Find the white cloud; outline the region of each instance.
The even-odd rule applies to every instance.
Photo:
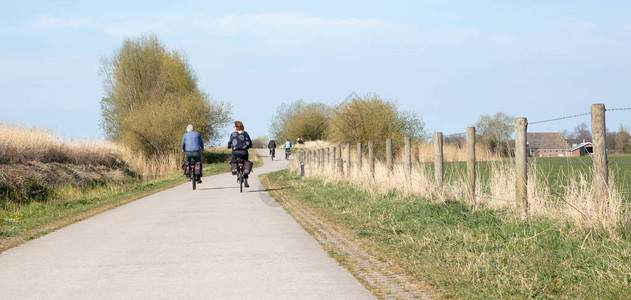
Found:
[[[28,30],[34,32],[47,31],[51,31],[65,29],[72,29],[91,26],[92,22],[88,19],[84,18],[60,18],[47,16],[43,16],[28,25]]]

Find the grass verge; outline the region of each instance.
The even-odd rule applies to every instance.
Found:
[[[343,182],[328,183],[316,178],[302,179],[286,170],[264,175],[272,184],[288,187],[281,191],[315,212],[323,219],[344,231],[363,247],[406,277],[419,284],[427,283],[445,297],[482,299],[493,298],[591,298],[619,299],[628,298],[631,292],[631,235],[628,228],[621,228],[616,238],[598,230],[578,227],[571,223],[543,218],[522,221],[506,210],[478,209],[472,212],[463,202],[455,201],[436,203],[421,198],[403,197],[394,193],[382,195],[360,191]]]

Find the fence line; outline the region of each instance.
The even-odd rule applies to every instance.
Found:
[[[465,190],[456,190],[442,186],[436,177],[433,184],[440,185],[438,193],[448,192],[454,195],[464,196],[468,203],[475,209],[477,198],[493,200],[514,204],[519,213],[523,216],[528,216],[527,165],[578,165],[592,168],[593,176],[593,182],[588,188],[597,194],[589,199],[588,207],[602,207],[599,209],[583,208],[567,201],[566,197],[573,197],[569,193],[563,195],[547,187],[542,208],[551,207],[563,208],[567,206],[588,218],[596,215],[587,216],[586,212],[595,212],[606,211],[607,201],[610,196],[608,190],[607,165],[629,165],[631,161],[607,161],[606,156],[604,125],[604,111],[627,111],[631,108],[621,108],[605,109],[604,104],[593,104],[591,113],[583,113],[529,123],[523,118],[516,118],[516,137],[518,126],[521,138],[516,140],[516,147],[527,147],[525,138],[527,125],[537,124],[556,121],[590,115],[592,116],[592,124],[594,152],[591,160],[581,161],[540,161],[535,158],[527,158],[527,154],[523,150],[515,160],[487,161],[476,161],[475,147],[475,127],[467,127],[467,132],[442,135],[435,135],[434,139],[439,136],[441,141],[436,143],[442,144],[442,139],[457,136],[466,139],[467,161],[445,162],[442,156],[442,147],[434,146],[434,156],[438,156],[436,149],[440,149],[440,164],[436,161],[419,161],[413,163],[419,168],[433,163],[435,169],[444,164],[461,164],[468,163],[465,172]],[[515,166],[515,199],[507,199],[486,194],[481,190],[490,188],[494,190],[491,185],[476,188],[476,181],[480,179],[480,167],[489,164],[507,165],[508,168]],[[368,149],[369,155],[368,164],[374,164],[375,159],[374,154],[370,155],[374,145],[386,145],[386,157],[382,161],[388,174],[386,178],[393,176],[393,166],[397,166],[397,171],[402,164],[406,175],[405,184],[410,186],[411,180],[412,152],[408,136],[403,140],[370,141]],[[325,161],[323,152],[318,149],[315,161],[311,160],[314,164],[316,170],[325,170],[327,164],[342,177],[351,177],[353,168],[362,168],[358,165],[364,161],[351,162],[351,148],[363,150],[362,144],[335,145],[333,153],[333,161],[328,159],[332,156],[327,152]],[[394,162],[393,144],[405,144],[403,162]],[[611,212],[621,216],[631,217],[628,210]],[[375,168],[370,167],[371,178],[375,179]],[[440,195],[433,191],[427,191],[432,195]],[[560,201],[548,203],[547,199]],[[504,182],[499,189],[506,189]],[[431,179],[426,183],[432,186]],[[443,174],[436,170],[434,174]],[[516,159],[523,159],[522,164]],[[579,187],[579,191],[586,192]],[[378,182],[371,185],[379,185]],[[315,169],[311,166],[309,170]]]

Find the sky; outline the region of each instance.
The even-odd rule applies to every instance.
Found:
[[[425,123],[426,132],[440,131],[446,135],[463,132],[483,115],[501,111],[513,117],[526,117],[530,123],[590,112],[591,103],[604,103],[607,109],[631,107],[631,1],[466,1],[436,0],[414,1],[348,1],[330,0],[308,1],[65,1],[0,1],[0,122],[44,128],[69,138],[94,139],[104,137],[100,125],[100,101],[105,93],[100,72],[102,58],[112,57],[125,39],[155,33],[166,47],[184,53],[198,78],[198,86],[215,100],[233,104],[233,119],[243,121],[252,138],[268,135],[269,124],[279,106],[299,99],[337,105],[353,92],[360,95],[375,94],[397,103],[401,110],[416,112]],[[589,115],[565,120],[533,124],[527,128],[529,132],[572,130],[581,123],[590,123]],[[617,130],[620,124],[631,126],[631,110],[609,111],[606,116],[608,130]]]

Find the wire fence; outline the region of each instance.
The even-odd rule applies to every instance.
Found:
[[[536,157],[529,157],[526,164],[533,165],[567,165],[592,167],[594,163],[592,159],[572,160],[569,158],[565,161],[541,159]],[[552,189],[549,189],[554,201],[545,205],[554,205],[567,206],[571,208],[584,216],[588,212],[596,212],[598,210],[581,207],[580,208],[565,200],[566,196]],[[487,194],[482,191],[484,187],[476,191],[475,196],[477,198],[507,203],[515,206],[517,203],[516,199],[508,199]],[[528,125],[534,125],[559,121],[588,116],[592,114],[588,112],[557,117],[528,123]],[[480,170],[480,166],[486,164],[509,165],[515,165],[515,161],[505,158],[500,160],[486,161],[476,161],[476,168],[478,173]],[[373,145],[387,145],[388,143],[399,146],[405,143],[405,140],[397,139],[393,139],[389,141],[374,141]],[[443,135],[443,138],[452,139],[462,139],[466,138],[467,132],[457,132],[452,134]],[[617,213],[618,214],[631,222],[631,206]],[[605,112],[612,112],[631,111],[631,107],[609,108]],[[631,161],[607,161],[606,163],[612,165],[630,165]],[[446,189],[444,191],[453,195],[463,195],[463,190]],[[412,162],[407,162],[395,161],[393,157],[389,162],[394,166],[399,166]],[[464,161],[443,161],[443,165],[454,164],[461,165],[467,163]],[[435,164],[431,161],[419,161],[414,162],[417,166]],[[345,167],[349,162],[339,157],[342,161]],[[621,191],[620,194],[631,194],[631,191]],[[346,145],[341,145],[341,149],[347,149]],[[350,145],[351,148],[355,148],[355,145]]]
[[[588,116],[591,115],[591,112],[585,112],[587,113],[582,113],[571,115],[553,118],[545,120],[530,122],[529,121],[528,125],[533,125],[551,122],[565,120],[584,116]],[[608,112],[619,111],[624,111],[631,110],[631,107],[626,107],[624,108],[616,108],[606,109],[604,110]]]

